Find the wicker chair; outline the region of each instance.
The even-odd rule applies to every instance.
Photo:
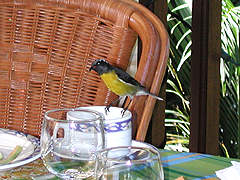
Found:
[[[132,1],[124,0],[73,0],[69,1],[59,0],[0,0],[0,123],[0,127],[17,130],[37,136],[40,135],[43,116],[46,111],[50,109],[97,105],[106,105],[116,98],[105,86],[97,74],[87,71],[94,60],[100,58],[107,59],[110,63],[126,69],[129,63],[130,56],[137,37],[139,36],[142,42],[142,50],[135,78],[145,86],[153,93],[158,94],[165,71],[167,62],[169,44],[167,32],[160,20],[144,7]],[[136,139],[143,141],[145,137],[155,102],[152,97],[137,97],[129,108],[133,112],[137,128]]]

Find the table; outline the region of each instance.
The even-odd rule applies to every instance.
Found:
[[[215,171],[231,166],[231,160],[240,161],[236,159],[232,159],[204,154],[195,153],[177,152],[165,150],[161,150],[161,156],[164,170],[165,180],[173,180],[181,176],[183,176],[185,180],[194,179],[194,180],[205,179],[217,179],[216,174],[215,176]],[[0,179],[9,179],[13,180],[16,179],[21,180],[19,179],[26,180],[31,179],[32,176],[49,174],[48,172],[42,163],[41,159],[38,160],[20,167],[4,172],[0,172]],[[54,180],[59,178],[53,178]]]
[[[162,150],[161,153],[164,170],[165,179],[170,180],[175,179],[180,176],[183,176],[185,180],[194,179],[194,180],[207,179],[218,179],[215,174],[215,171],[222,169],[223,169],[232,165],[231,162],[232,160],[236,161],[240,161],[239,159],[232,159],[216,156],[206,154],[194,153],[182,153]]]

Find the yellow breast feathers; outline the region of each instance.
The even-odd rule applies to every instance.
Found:
[[[117,74],[113,71],[105,73],[104,73],[100,76],[106,85],[111,91],[120,96],[122,96],[133,95],[136,91],[136,87],[130,84],[126,83],[118,78]]]

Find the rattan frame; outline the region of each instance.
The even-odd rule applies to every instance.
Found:
[[[0,123],[0,127],[18,130],[36,136],[40,135],[43,116],[47,110],[59,108],[72,108],[81,106],[106,105],[117,97],[108,90],[96,73],[87,71],[94,60],[100,58],[107,59],[110,63],[125,69],[127,68],[133,47],[138,36],[142,42],[142,51],[135,78],[150,90],[153,94],[158,94],[165,71],[168,57],[169,42],[167,33],[161,21],[148,10],[139,4],[129,0],[73,0],[69,1],[59,0],[9,0],[0,0]],[[137,97],[130,107],[135,119],[137,130],[136,139],[143,141],[150,121],[155,101],[152,97]]]

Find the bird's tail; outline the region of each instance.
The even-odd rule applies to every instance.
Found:
[[[154,98],[159,99],[157,100],[163,101],[163,99],[153,94],[148,92],[147,94],[153,97]]]
[[[139,90],[136,94],[136,96],[147,95],[153,96],[152,97],[157,99],[161,101],[164,100],[156,95],[144,90]]]

